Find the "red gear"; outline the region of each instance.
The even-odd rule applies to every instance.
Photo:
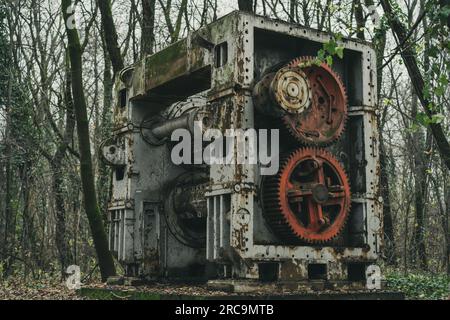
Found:
[[[315,58],[311,57],[299,57],[290,62],[286,67],[293,68],[300,68],[306,74],[312,93],[310,93],[311,99],[311,104],[306,110],[298,114],[287,113],[282,116],[282,121],[292,136],[299,142],[306,145],[321,146],[327,146],[339,139],[344,130],[347,117],[347,97],[345,88],[339,76],[326,63],[322,63],[319,67],[315,62]]]
[[[300,148],[283,159],[278,174],[270,177],[264,182],[263,191],[264,216],[275,233],[284,240],[303,240],[310,243],[323,243],[331,240],[337,236],[345,225],[350,208],[351,202],[350,186],[344,170],[336,159],[326,150],[317,148]]]

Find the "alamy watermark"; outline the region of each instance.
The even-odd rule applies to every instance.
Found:
[[[220,129],[208,129],[203,133],[202,121],[194,121],[193,135],[188,129],[177,129],[172,132],[171,140],[178,143],[172,148],[171,157],[172,162],[177,165],[184,164],[230,165],[239,165],[243,164],[254,165],[260,165],[260,175],[273,175],[277,173],[279,168],[279,129],[226,129],[224,135]]]
[[[80,267],[77,265],[70,265],[66,270],[66,274],[68,275],[66,279],[66,287],[71,290],[76,290],[81,288],[81,274]]]
[[[366,269],[366,288],[369,290],[380,290],[381,288],[381,270],[379,266],[377,265],[369,265]]]

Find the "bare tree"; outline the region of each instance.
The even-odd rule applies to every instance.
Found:
[[[108,49],[109,55],[112,63],[114,74],[118,74],[124,67],[124,62],[118,44],[118,38],[112,15],[111,6],[110,0],[96,0],[101,13],[101,18],[104,32],[105,42]]]
[[[155,4],[156,0],[141,0],[142,8],[142,21],[143,21],[142,25],[141,48],[141,56],[148,54],[152,54],[155,40],[154,30],[155,18]]]
[[[181,0],[181,3],[177,13],[175,21],[172,21],[171,13],[172,7],[172,0],[167,0],[165,5],[163,0],[159,0],[159,3],[163,11],[167,27],[170,37],[172,43],[176,42],[179,38],[180,33],[182,24],[182,18],[185,13],[187,9],[187,0]]]
[[[100,213],[97,201],[96,194],[90,147],[89,125],[87,113],[87,109],[83,86],[82,53],[77,28],[66,23],[65,22],[70,58],[72,89],[74,108],[76,119],[78,140],[80,155],[80,169],[84,199],[85,210],[88,218],[97,255],[102,278],[104,281],[109,276],[115,275],[115,268],[113,259],[108,247],[108,243],[103,223],[103,219]],[[70,15],[67,10],[71,4],[71,0],[61,0],[61,6],[64,22],[69,21]]]
[[[238,4],[239,10],[247,12],[253,12],[254,10],[253,1],[251,0],[238,0]]]
[[[408,33],[405,27],[394,13],[391,5],[388,0],[381,0],[382,6],[387,16],[390,27],[398,40],[398,44],[401,49],[400,51],[416,94],[427,117],[431,120],[432,116],[437,114],[436,112],[432,107],[431,101],[425,97],[424,92],[425,85],[422,74],[418,66],[416,54],[413,50],[413,47],[408,39],[409,38]],[[440,154],[448,169],[450,169],[450,146],[443,129],[440,123],[430,122],[429,126],[436,142]]]

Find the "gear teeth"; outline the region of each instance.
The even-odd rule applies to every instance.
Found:
[[[345,226],[348,219],[351,205],[350,186],[348,178],[344,170],[336,159],[329,152],[324,149],[312,147],[304,147],[296,150],[288,155],[285,155],[281,158],[279,171],[277,175],[269,177],[263,184],[262,196],[264,211],[264,217],[274,233],[282,240],[293,243],[304,242],[318,244],[323,244],[333,240],[338,236]],[[346,207],[338,209],[341,211],[336,215],[334,222],[339,216],[344,215],[342,223],[336,226],[331,236],[322,238],[318,237],[312,238],[308,237],[308,233],[304,232],[307,228],[292,225],[287,218],[289,207],[283,204],[284,194],[282,194],[283,184],[290,176],[290,174],[301,160],[311,156],[318,157],[328,162],[335,170],[341,181],[346,193]],[[289,172],[287,176],[283,176],[287,169]],[[333,222],[329,228],[333,228]]]
[[[348,98],[347,94],[346,89],[340,76],[335,72],[332,69],[329,65],[324,62],[321,66],[324,69],[335,79],[338,84],[342,94],[344,103],[344,112],[342,123],[335,133],[330,139],[323,141],[314,141],[314,139],[307,139],[296,131],[295,128],[289,120],[293,117],[290,115],[283,116],[281,120],[283,126],[287,129],[286,131],[299,143],[304,146],[316,146],[325,147],[330,145],[334,143],[340,139],[344,131],[345,131],[348,118]],[[295,67],[302,66],[302,64],[307,64],[302,67],[308,67],[313,64],[315,57],[309,56],[304,56],[293,59],[286,65],[290,67]]]

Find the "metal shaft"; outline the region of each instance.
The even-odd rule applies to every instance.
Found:
[[[155,126],[152,130],[152,134],[159,139],[170,136],[174,130],[179,129],[186,129],[190,130],[191,128],[191,117],[192,117],[190,113],[188,113],[176,118],[168,120],[162,123]]]

